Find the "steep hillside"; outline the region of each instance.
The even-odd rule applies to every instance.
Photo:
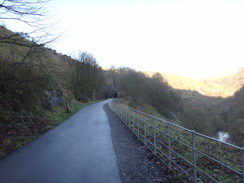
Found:
[[[186,91],[188,92],[186,93],[182,92],[183,98],[187,98],[192,96],[190,94],[188,91],[195,91],[201,94],[202,95],[213,97],[223,97],[225,98],[231,96],[239,89],[244,85],[244,74],[243,69],[236,73],[231,75],[212,78],[202,80],[200,79],[194,79],[186,77],[173,74],[161,73],[167,83],[175,89]],[[144,72],[150,76],[151,76],[156,73],[152,72]]]
[[[68,85],[70,79],[68,76],[71,72],[69,68],[68,62],[70,62],[71,58],[67,56],[60,54],[56,53],[56,51],[46,48],[31,42],[21,36],[8,30],[5,28],[0,26],[0,53],[1,57],[6,59],[10,63],[22,63],[31,64],[38,67],[39,69],[42,68],[46,69],[46,74],[50,75],[53,79],[59,83],[62,88],[67,88],[67,83]]]
[[[103,83],[102,70],[98,65],[91,55],[85,52],[83,60],[74,60],[67,56],[59,54],[55,51],[47,48],[30,41],[19,34],[10,31],[5,28],[0,26],[0,157],[23,145],[47,130],[53,127],[63,120],[73,112],[78,109],[77,107],[82,106],[80,102],[95,100],[103,98]]]
[[[218,84],[223,86],[228,89],[231,93],[233,93],[237,91],[243,86],[244,86],[244,68],[240,68],[238,72],[228,75],[216,77],[210,78],[205,80],[208,82],[210,82]]]
[[[162,74],[165,81],[171,86],[180,94],[181,98],[180,102],[181,106],[180,112],[174,114],[180,119],[182,125],[185,127],[216,138],[216,134],[220,131],[227,131],[230,135],[230,142],[243,147],[244,142],[243,141],[244,118],[243,97],[244,86],[243,79],[243,69],[238,72],[232,75],[205,80],[197,80],[170,74]],[[153,73],[146,72],[147,74],[152,76]],[[233,83],[233,86],[230,84]]]
[[[173,88],[182,90],[186,90],[195,91],[203,95],[217,97],[217,96],[226,97],[231,96],[233,93],[226,88],[222,85],[207,81],[208,80],[201,80],[193,79],[176,75],[168,74],[163,74],[163,75],[166,79],[166,80]]]

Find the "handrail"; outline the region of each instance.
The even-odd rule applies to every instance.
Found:
[[[174,168],[180,170],[184,175],[181,176],[187,177],[187,182],[189,182],[189,178],[192,182],[237,182],[244,183],[244,148],[239,147],[213,138],[194,131],[180,126],[171,122],[159,118],[115,102],[115,100],[109,100],[109,106],[114,113],[118,116],[125,125],[129,127],[138,138],[138,139],[142,141],[147,148],[165,164],[167,164],[170,169]]]

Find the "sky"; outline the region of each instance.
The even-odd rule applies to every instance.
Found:
[[[125,66],[142,71],[155,71],[181,75],[198,79],[227,74],[235,72],[241,67],[244,67],[244,1],[240,0],[191,0],[193,1],[175,0],[70,0],[54,0],[49,5],[55,14],[55,19],[59,22],[55,33],[59,34],[63,33],[59,40],[52,45],[52,49],[56,50],[61,53],[73,56],[80,51],[86,51],[92,54],[102,68]]]

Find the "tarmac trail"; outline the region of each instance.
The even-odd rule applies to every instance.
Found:
[[[107,101],[104,101],[87,106],[80,110],[61,124],[46,133],[39,138],[8,156],[0,161],[0,182],[3,183],[121,183],[121,181],[115,153],[111,137],[111,131],[107,116],[103,108]]]

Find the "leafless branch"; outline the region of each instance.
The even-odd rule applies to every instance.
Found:
[[[50,29],[54,27],[58,22],[51,24],[46,22],[46,20],[54,18],[49,15],[49,11],[47,9],[47,3],[51,0],[3,0],[0,4],[0,21],[4,22],[9,20],[21,22],[31,27],[30,31],[26,32],[20,32],[15,34],[9,35],[0,35],[0,43],[16,44],[20,46],[32,46],[34,42],[41,45],[45,45],[50,43],[58,39],[61,35],[54,36],[50,33]],[[23,42],[22,36],[23,37],[31,42]]]

